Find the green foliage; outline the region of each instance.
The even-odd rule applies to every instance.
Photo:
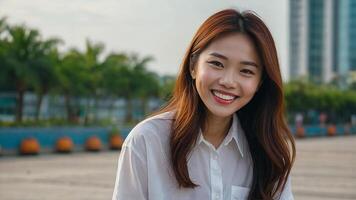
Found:
[[[160,98],[167,100],[169,100],[173,94],[173,90],[175,85],[175,80],[177,79],[173,76],[163,76],[161,80],[160,95],[159,93]]]
[[[335,122],[340,121],[349,121],[350,116],[356,113],[356,90],[351,89],[343,90],[339,89],[334,86],[326,85],[316,85],[308,82],[302,81],[293,81],[285,85],[285,96],[287,111],[290,115],[291,114],[299,112],[303,113],[307,113],[307,111],[313,110],[317,112],[324,112],[328,114],[330,120]]]
[[[131,117],[132,109],[131,101],[134,99],[141,99],[142,103],[142,109],[146,111],[148,99],[152,97],[162,97],[162,88],[167,95],[172,85],[171,81],[167,83],[159,81],[161,78],[155,73],[150,71],[146,68],[147,64],[154,59],[148,56],[142,58],[136,54],[117,53],[113,52],[100,61],[105,47],[102,43],[96,43],[86,40],[85,50],[82,52],[76,49],[71,49],[65,52],[58,52],[58,45],[63,42],[56,38],[43,39],[37,30],[29,28],[24,25],[8,25],[5,18],[0,18],[0,91],[17,91],[19,97],[16,105],[17,115],[17,121],[20,122],[22,118],[23,96],[24,92],[29,91],[37,92],[38,100],[36,108],[38,120],[43,96],[49,93],[64,97],[68,121],[73,122],[77,120],[82,109],[77,100],[80,98],[94,98],[96,102],[100,98],[106,98],[111,99],[124,98],[127,102],[127,121],[132,121]],[[85,116],[90,112],[95,113],[95,111],[90,111],[87,105]]]
[[[128,64],[128,56],[125,54],[117,54],[113,53],[108,55],[103,63],[100,71],[102,80],[100,86],[103,90],[103,94],[107,96],[117,97],[118,96],[124,96],[130,92],[130,79],[131,73]]]
[[[23,25],[17,25],[11,26],[7,24],[4,18],[0,20],[0,60],[1,64],[0,75],[0,83],[5,84],[0,89],[7,90],[16,90],[17,94],[16,117],[17,121],[22,121],[23,99],[24,92],[28,90],[35,90],[41,96],[46,93],[53,84],[52,80],[54,80],[54,71],[49,58],[52,51],[54,51],[60,40],[53,38],[45,40],[43,39],[38,31],[27,27]]]

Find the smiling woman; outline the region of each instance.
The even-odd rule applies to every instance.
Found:
[[[191,74],[195,82],[197,91],[201,99],[206,107],[209,114],[221,119],[214,119],[214,121],[229,121],[224,118],[230,118],[233,113],[240,109],[251,100],[258,88],[261,82],[262,69],[258,66],[261,64],[252,40],[246,35],[239,33],[232,33],[215,39],[206,49],[201,52],[195,66],[191,65]],[[208,126],[206,130],[211,130]],[[225,135],[221,135],[223,139]]]
[[[293,198],[289,176],[295,156],[294,141],[284,121],[282,82],[275,45],[270,32],[261,19],[251,12],[240,12],[230,9],[215,13],[203,23],[195,35],[185,55],[176,83],[172,99],[161,111],[137,125],[128,136],[123,145],[119,160],[113,199],[159,199],[278,199],[289,200]]]

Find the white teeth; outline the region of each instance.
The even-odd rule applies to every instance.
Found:
[[[234,96],[227,95],[217,92],[217,91],[213,91],[213,94],[220,98],[225,100],[228,101],[232,100],[236,97]]]

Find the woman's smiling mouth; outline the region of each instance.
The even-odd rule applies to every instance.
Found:
[[[238,99],[238,96],[228,93],[216,90],[213,90],[211,91],[213,95],[215,100],[219,103],[224,105],[232,103],[237,97]]]

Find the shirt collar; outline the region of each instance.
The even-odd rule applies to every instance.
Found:
[[[237,115],[236,112],[233,116],[233,122],[230,128],[221,145],[227,146],[233,140],[234,140],[242,157],[244,156],[244,144],[242,140],[243,136],[241,135],[244,134],[243,129],[241,128],[239,120]],[[202,143],[204,143],[207,145],[211,145],[209,142],[204,139],[201,129],[200,128],[196,146],[197,146]]]

